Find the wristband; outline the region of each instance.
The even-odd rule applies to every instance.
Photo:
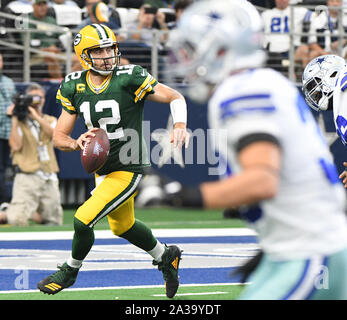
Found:
[[[185,100],[181,99],[176,99],[170,102],[170,109],[174,124],[178,122],[187,123],[187,106]]]

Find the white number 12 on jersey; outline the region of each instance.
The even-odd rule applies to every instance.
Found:
[[[119,108],[119,103],[114,100],[99,100],[95,105],[95,112],[102,112],[106,109],[110,108],[113,116],[109,117],[99,118],[98,122],[101,128],[105,130],[107,134],[109,139],[119,139],[125,136],[124,135],[123,128],[117,128],[114,132],[110,132],[106,129],[108,124],[118,124],[121,120]],[[84,101],[80,107],[80,109],[83,114],[86,126],[90,130],[93,126],[91,119],[90,106],[90,102]]]

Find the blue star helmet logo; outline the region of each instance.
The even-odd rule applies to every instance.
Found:
[[[325,58],[318,58],[317,61],[319,64],[323,63],[325,60]]]
[[[209,15],[209,16],[211,19],[212,20],[216,20],[221,19],[221,15],[217,12],[211,12]]]

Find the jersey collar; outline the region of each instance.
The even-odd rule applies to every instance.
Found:
[[[92,82],[90,78],[90,71],[88,71],[87,74],[86,80],[89,88],[90,88],[91,91],[97,94],[99,94],[106,90],[109,84],[113,74],[113,72],[109,74],[106,78],[102,83],[100,86],[95,86]]]

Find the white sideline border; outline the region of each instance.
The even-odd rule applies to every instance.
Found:
[[[155,237],[200,237],[223,236],[256,236],[256,232],[248,228],[190,228],[186,229],[151,229]],[[31,232],[0,232],[0,241],[32,240],[71,240],[73,236],[73,230],[71,231],[53,231]],[[115,237],[111,231],[112,230],[95,230],[95,239],[114,239]]]

